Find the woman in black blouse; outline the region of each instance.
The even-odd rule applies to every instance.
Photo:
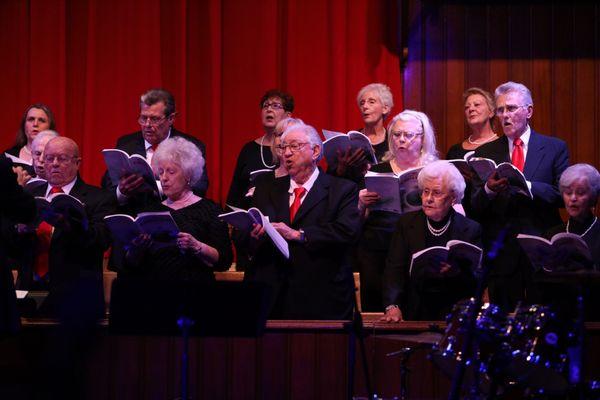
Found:
[[[261,120],[264,132],[262,136],[245,144],[241,150],[238,156],[227,199],[227,204],[246,209],[249,205],[249,201],[246,196],[249,189],[252,185],[250,181],[250,173],[257,170],[264,169],[274,169],[276,166],[271,150],[271,146],[275,135],[275,129],[278,122],[285,118],[290,117],[294,107],[294,100],[292,96],[284,92],[274,89],[266,92],[261,99],[260,103],[261,111]]]
[[[210,200],[202,198],[194,194],[191,188],[201,177],[204,161],[201,153],[194,144],[182,138],[172,138],[161,142],[152,159],[152,167],[159,177],[163,192],[167,198],[163,202],[148,206],[144,211],[169,211],[180,230],[175,243],[164,246],[154,246],[150,237],[142,235],[135,239],[127,252],[125,273],[152,279],[180,279],[206,281],[214,280],[213,270],[221,271],[229,269],[232,259],[232,253],[227,224],[217,217],[222,211],[218,205]]]
[[[378,312],[383,310],[381,290],[383,271],[392,233],[400,214],[392,212],[379,210],[373,210],[369,209],[380,200],[378,193],[368,191],[364,189],[359,192],[359,209],[365,222],[354,260],[355,264],[354,270],[360,272],[361,286],[361,302],[363,311]],[[428,117],[423,113],[411,110],[406,110],[394,117],[388,126],[389,135],[388,139],[389,151],[384,158],[384,162],[375,165],[371,168],[371,172],[399,174],[409,169],[423,166],[437,159],[436,143],[434,130]]]
[[[490,142],[498,138],[492,128],[492,123],[495,113],[495,103],[492,95],[488,92],[480,88],[473,87],[466,90],[463,94],[463,99],[465,119],[470,131],[469,135],[463,142],[455,144],[450,147],[446,156],[447,160],[456,159],[462,159],[467,152],[473,151],[483,144]]]
[[[474,294],[475,282],[472,268],[477,268],[461,261],[455,266],[443,262],[438,266],[431,266],[438,272],[433,275],[426,271],[410,271],[412,255],[417,252],[433,246],[445,246],[449,240],[458,239],[481,247],[481,225],[453,211],[453,205],[460,201],[464,193],[465,183],[461,174],[454,166],[446,161],[436,161],[425,166],[418,175],[418,185],[421,190],[422,210],[406,213],[400,216],[391,240],[384,273],[384,296],[385,315],[382,319],[389,322],[396,322],[403,319],[412,320],[442,320],[455,303]]]

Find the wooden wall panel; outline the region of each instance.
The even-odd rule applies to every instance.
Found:
[[[510,2],[502,4],[486,0],[445,2],[433,0],[410,0],[406,18],[409,28],[407,45],[408,53],[407,62],[403,71],[405,107],[425,111],[430,117],[438,134],[438,148],[443,155],[451,145],[462,140],[467,135],[461,100],[462,91],[471,86],[479,86],[492,92],[499,84],[511,80],[523,83],[531,89],[534,101],[534,114],[531,124],[538,131],[561,138],[567,142],[571,155],[571,163],[588,162],[600,168],[600,5],[589,2]]]

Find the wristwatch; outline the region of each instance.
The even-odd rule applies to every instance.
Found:
[[[306,238],[305,233],[303,229],[301,229],[299,230],[300,234],[300,239],[298,240],[302,243],[305,243],[306,242]]]

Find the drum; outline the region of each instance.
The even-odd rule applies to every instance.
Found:
[[[475,330],[473,344],[467,356],[467,369],[465,375],[465,384],[472,384],[477,372],[487,375],[491,366],[498,363],[491,359],[500,354],[506,353],[506,347],[507,332],[509,325],[507,317],[498,307],[492,304],[483,304],[481,308],[476,314]],[[474,300],[470,299],[456,304],[447,318],[447,327],[443,336],[430,355],[432,362],[445,374],[451,378],[454,374],[458,362],[463,358],[462,349],[466,335],[468,311],[474,304]]]
[[[512,352],[512,360],[507,370],[507,375],[516,381],[536,391],[552,395],[562,395],[568,390],[568,383],[566,378],[567,360],[567,351],[569,336],[569,324],[559,320],[549,306],[534,305],[518,309],[514,317],[510,319],[510,326],[508,330]]]

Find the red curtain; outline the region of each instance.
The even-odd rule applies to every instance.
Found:
[[[396,38],[397,1],[349,0],[102,0],[5,0],[0,2],[0,54],[4,55],[0,68],[0,82],[5,94],[0,100],[1,144],[4,149],[12,144],[23,110],[33,102],[45,102],[55,111],[58,131],[79,143],[83,158],[81,174],[89,183],[98,184],[105,168],[99,150],[113,146],[120,135],[137,130],[136,118],[139,111],[139,96],[150,87],[164,87],[175,95],[179,114],[174,126],[206,142],[210,184],[209,197],[218,200],[225,199],[238,151],[245,142],[261,135],[258,100],[267,89],[278,87],[291,93],[296,99],[295,115],[319,129],[350,130],[362,126],[355,100],[358,89],[371,82],[386,82],[395,94],[395,113],[401,110],[401,76]]]

